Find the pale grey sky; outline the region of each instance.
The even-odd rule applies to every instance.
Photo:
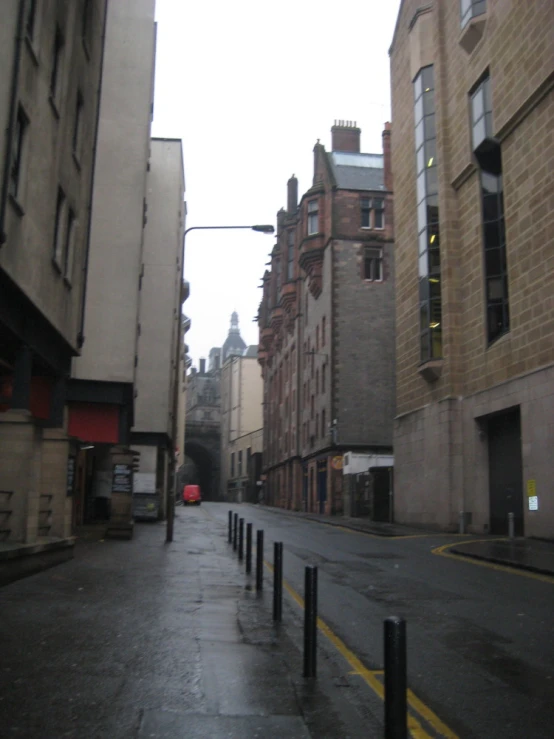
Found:
[[[347,0],[326,4],[312,0],[234,0],[156,0],[158,26],[155,103],[153,136],[182,138],[183,144],[188,214],[187,225],[248,225],[256,223],[275,223],[277,210],[286,204],[286,182],[293,173],[298,177],[300,195],[311,185],[314,145],[318,139],[330,149],[330,129],[335,119],[355,120],[362,129],[362,152],[381,152],[381,134],[384,122],[390,119],[389,62],[388,53],[400,0]],[[248,345],[258,343],[257,325],[253,321],[262,294],[258,287],[275,237],[247,231],[194,231],[186,237],[185,274],[191,285],[191,296],[183,306],[193,325],[185,337],[195,364],[226,337],[232,310],[239,312],[241,333]]]

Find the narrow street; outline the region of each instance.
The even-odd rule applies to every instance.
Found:
[[[554,581],[521,571],[507,572],[433,554],[432,550],[448,542],[460,541],[460,537],[436,535],[388,539],[367,535],[252,506],[234,506],[239,515],[265,531],[265,559],[271,561],[273,541],[284,542],[284,578],[297,594],[303,594],[303,566],[317,564],[319,571],[319,616],[368,670],[382,670],[382,622],[388,615],[399,615],[407,619],[409,688],[451,733],[447,736],[499,738],[520,737],[551,737],[554,720],[554,630],[552,620],[554,601]],[[319,647],[340,665],[341,655],[328,639],[320,637]],[[205,506],[213,519],[226,524],[227,507],[220,505]],[[357,688],[364,679],[345,664],[345,682]],[[417,716],[424,729],[433,735],[424,715]],[[289,596],[292,611],[299,609]]]
[[[408,667],[411,736],[498,739],[551,737],[554,718],[554,663],[551,615],[554,583],[550,578],[503,571],[433,554],[432,550],[450,541],[447,536],[426,535],[403,538],[379,538],[250,505],[234,506],[239,515],[265,533],[265,577],[263,594],[258,595],[227,539],[228,504],[203,503],[201,507],[177,508],[174,543],[165,544],[165,524],[137,524],[133,541],[79,540],[74,560],[0,588],[0,692],[1,736],[52,739],[78,737],[105,739],[208,739],[250,737],[306,739],[353,739],[383,736],[382,671],[382,621],[390,614],[405,616],[408,626]],[[316,681],[302,678],[303,573],[306,563],[319,567],[319,603],[318,672]],[[283,541],[285,587],[282,624],[276,627],[271,621],[273,541]]]

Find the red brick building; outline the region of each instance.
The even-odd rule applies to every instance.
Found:
[[[332,127],[332,150],[328,153],[319,141],[314,147],[314,181],[298,202],[298,180],[293,176],[288,183],[287,208],[277,213],[277,242],[272,252],[271,267],[263,276],[263,296],[259,313],[260,340],[259,359],[263,369],[264,391],[264,444],[265,500],[271,504],[299,510],[338,513],[350,507],[343,490],[343,454],[354,450],[376,455],[391,452],[394,385],[394,280],[390,132],[388,123],[383,134],[383,154],[360,153],[360,130],[355,124],[340,121]]]

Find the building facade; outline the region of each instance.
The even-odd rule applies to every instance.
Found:
[[[221,370],[221,482],[220,495],[221,499],[242,502],[246,500],[253,502],[257,499],[254,480],[256,455],[262,453],[263,399],[263,385],[261,371],[256,356],[244,356],[231,355],[224,363]]]
[[[153,114],[153,91],[156,28],[154,18],[155,0],[122,0],[108,5],[102,91],[93,195],[90,245],[84,311],[83,345],[80,356],[74,360],[68,392],[70,435],[79,441],[76,452],[77,482],[74,499],[74,520],[77,525],[99,518],[108,518],[113,511],[112,476],[115,454],[128,455],[119,462],[128,468],[132,461],[128,454],[134,420],[135,386],[138,363],[139,305],[144,266],[144,233],[147,222],[147,202],[146,181],[150,158],[150,133]],[[127,485],[121,504],[125,507],[121,515],[129,522]],[[173,287],[173,274],[169,284]]]
[[[314,148],[314,173],[312,185],[298,203],[298,181],[294,176],[288,181],[287,208],[277,214],[277,242],[272,254],[271,269],[265,273],[259,316],[260,337],[259,360],[263,370],[264,398],[264,499],[273,505],[324,513],[350,512],[350,501],[343,488],[342,470],[343,454],[351,450],[372,454],[391,452],[394,409],[394,282],[392,188],[389,126],[384,129],[382,154],[365,154],[360,151],[360,129],[350,122],[341,121],[332,126],[332,149],[328,153],[319,141]]]
[[[504,0],[433,0],[422,7],[418,0],[402,0],[390,54],[393,121],[393,172],[395,180],[397,413],[395,424],[395,516],[398,521],[452,530],[461,525],[472,532],[508,533],[508,516],[513,513],[516,533],[550,538],[554,537],[553,455],[554,424],[554,308],[551,295],[554,278],[554,233],[551,215],[554,178],[554,143],[550,132],[554,111],[554,14],[551,4],[536,0],[518,4]]]
[[[181,306],[186,293],[183,277],[183,236],[186,216],[184,168],[181,139],[151,139],[146,198],[147,206],[147,222],[145,226],[140,285],[134,421],[131,436],[132,449],[140,452],[138,472],[135,476],[134,494],[138,497],[155,491],[162,508],[170,492],[175,492],[175,469],[182,465],[183,440],[179,448],[179,429],[185,430],[183,377],[184,331],[190,323],[181,314]],[[140,503],[145,499],[137,497],[136,502]]]
[[[106,0],[94,0],[69,3],[42,3],[8,0],[3,4],[0,31],[0,124],[2,132],[2,179],[0,204],[0,541],[35,545],[45,537],[63,539],[71,534],[71,497],[74,469],[67,465],[71,445],[67,431],[66,382],[72,362],[82,346],[85,289],[90,241],[90,210],[97,140],[106,17]]]

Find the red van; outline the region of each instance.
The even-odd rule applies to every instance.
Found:
[[[201,500],[200,487],[197,485],[185,485],[183,491],[183,505],[187,505],[192,504],[201,505]]]

